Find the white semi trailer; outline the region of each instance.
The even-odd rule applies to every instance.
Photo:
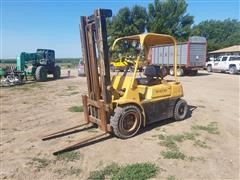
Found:
[[[190,36],[188,42],[178,43],[178,54],[178,61],[177,74],[178,76],[182,76],[185,74],[196,75],[198,71],[199,70],[204,68],[206,62],[207,46],[207,42],[205,37],[193,36],[191,38]],[[149,63],[151,64],[160,65],[166,68],[169,74],[172,75],[174,74],[173,64],[174,56],[174,49],[172,45],[165,45],[161,46],[155,46],[151,48]]]

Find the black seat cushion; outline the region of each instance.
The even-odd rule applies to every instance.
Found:
[[[144,75],[148,77],[160,77],[161,75],[161,67],[156,65],[150,65],[148,66],[147,66],[144,72]]]
[[[137,79],[138,84],[141,85],[146,85],[150,86],[159,84],[160,82],[160,80],[158,79],[152,78],[148,79],[150,78],[139,78],[141,79]]]

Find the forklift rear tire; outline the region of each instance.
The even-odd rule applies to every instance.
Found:
[[[60,79],[61,74],[61,70],[60,66],[56,65],[54,70],[53,77],[56,79]]]
[[[46,81],[47,79],[47,69],[43,66],[38,66],[36,70],[35,77],[37,81]]]
[[[127,105],[123,107],[116,107],[114,111],[114,116],[111,116],[110,123],[113,129],[114,134],[118,137],[122,139],[126,139],[132,137],[137,134],[141,126],[142,121],[142,117],[140,109],[136,106],[132,105]]]
[[[188,106],[186,101],[182,99],[179,99],[176,104],[174,109],[174,113],[173,116],[174,114],[174,118],[176,121],[180,121],[184,119],[185,119],[186,116],[188,112]]]

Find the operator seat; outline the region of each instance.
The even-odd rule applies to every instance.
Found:
[[[162,67],[161,67],[158,65],[148,65],[145,70],[144,73],[144,74],[146,77],[147,78],[142,78],[138,79],[138,84],[142,85],[146,85],[150,86],[152,85],[156,85],[160,83],[161,83],[161,79],[162,79],[167,75],[166,68]]]

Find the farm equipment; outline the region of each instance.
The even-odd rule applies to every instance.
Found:
[[[88,95],[82,96],[85,119],[86,123],[82,124],[54,133],[44,136],[42,140],[47,140],[65,135],[77,128],[84,127],[82,130],[87,129],[86,125],[91,124],[92,126],[96,125],[101,129],[101,133],[68,146],[54,153],[56,154],[75,149],[95,141],[101,137],[106,135],[113,134],[119,138],[123,139],[130,138],[137,134],[141,127],[146,127],[148,124],[172,117],[176,120],[183,120],[186,116],[188,109],[186,101],[182,100],[183,90],[181,83],[179,82],[175,73],[174,80],[165,80],[164,77],[166,74],[161,66],[151,65],[147,66],[144,73],[145,77],[137,77],[137,72],[138,64],[144,53],[146,58],[151,46],[166,44],[173,44],[174,48],[174,68],[176,72],[177,56],[176,40],[172,36],[152,33],[148,33],[120,38],[116,39],[112,47],[114,49],[117,43],[121,41],[136,41],[140,44],[141,48],[140,52],[137,57],[135,66],[134,73],[128,76],[128,67],[122,75],[117,74],[110,78],[110,69],[108,51],[106,25],[106,18],[112,16],[112,11],[105,9],[97,9],[92,16],[81,17],[81,36],[82,52],[86,73],[88,89]],[[98,69],[98,64],[101,67]]]
[[[177,45],[178,53],[177,58],[178,62],[177,69],[177,76],[182,76],[186,74],[192,75],[196,75],[198,71],[199,70],[204,68],[206,60],[207,48],[207,42],[205,37],[195,36],[189,37],[189,40],[186,42],[178,43]],[[167,44],[163,45],[160,45],[152,47],[150,51],[150,63],[164,66],[167,70],[168,73],[173,76],[174,74],[174,49],[173,45]]]
[[[56,65],[55,62],[55,54],[54,50],[44,49],[37,49],[36,53],[29,53],[23,52],[17,57],[16,62],[16,67],[14,70],[13,68],[9,69],[3,69],[0,71],[2,75],[6,78],[5,81],[6,83],[13,84],[21,83],[24,79],[24,77],[26,81],[29,77],[33,77],[35,80],[40,81],[46,81],[47,79],[47,75],[52,73],[54,78],[59,79],[60,77],[61,71],[60,66]]]
[[[136,58],[130,57],[121,57],[115,60],[110,63],[110,69],[112,72],[119,71],[123,72],[127,67],[130,67],[131,72],[132,71],[134,70],[134,66],[136,62],[135,63]],[[140,61],[138,67],[139,72],[142,72],[143,70],[143,63],[144,62]]]

